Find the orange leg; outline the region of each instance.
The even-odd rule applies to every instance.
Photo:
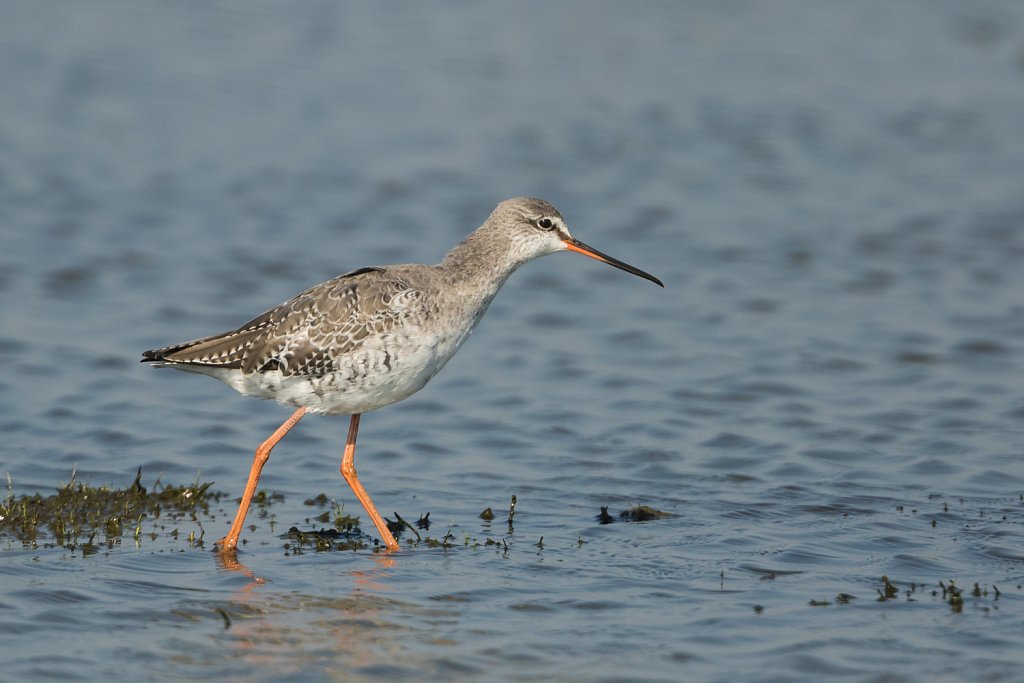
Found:
[[[350,426],[340,469],[343,476],[369,515],[389,551],[396,551],[400,548],[366,491],[358,480],[354,462],[356,439],[360,417],[359,413],[351,416]]]
[[[306,412],[306,407],[300,407],[268,438],[257,448],[245,490],[237,513],[228,535],[224,538],[217,542],[221,552],[233,552],[236,548],[252,498],[256,490],[261,472],[273,448],[290,429],[296,425]]]

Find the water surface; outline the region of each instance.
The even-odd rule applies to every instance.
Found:
[[[420,395],[362,419],[358,470],[381,509],[411,519],[430,511],[435,536],[452,529],[453,548],[416,547],[387,558],[369,551],[289,554],[278,535],[311,516],[303,501],[321,492],[358,511],[337,472],[346,419],[308,418],[275,450],[262,484],[285,497],[245,535],[241,572],[165,533],[91,554],[5,542],[0,557],[0,613],[5,679],[472,680],[1015,680],[1023,663],[1024,203],[1024,12],[1018,3],[659,3],[468,7],[453,3],[390,9],[329,3],[173,5],[114,1],[6,4],[0,37],[0,463],[16,494],[51,490],[71,477],[120,487],[142,472],[181,485],[200,477],[237,496],[256,445],[288,415],[281,407],[236,396],[214,380],[140,367],[141,350],[233,327],[312,284],[364,264],[436,261],[507,196],[540,195],[558,206],[579,238],[662,278],[665,290],[578,256],[554,255],[513,276],[466,347]],[[641,503],[676,515],[646,523],[598,523],[601,506],[615,514]],[[231,504],[197,530],[217,539],[230,521]],[[938,581],[968,589],[959,610],[944,600]],[[883,574],[899,587],[896,598],[878,601]],[[504,514],[512,494],[519,500],[512,530]]]

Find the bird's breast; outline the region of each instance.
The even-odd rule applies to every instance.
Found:
[[[306,407],[310,412],[325,414],[352,414],[368,412],[404,399],[422,389],[454,354],[465,335],[450,336],[425,333],[410,337],[381,337],[333,361],[335,371],[318,376],[284,376],[279,372],[264,373],[258,381],[262,384],[260,394],[286,405]]]

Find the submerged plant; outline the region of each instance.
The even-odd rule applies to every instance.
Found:
[[[94,547],[94,539],[101,534],[109,546],[119,541],[126,531],[139,543],[142,536],[144,521],[162,519],[166,524],[181,521],[199,521],[199,515],[210,515],[210,505],[219,501],[225,494],[210,491],[211,482],[200,483],[198,477],[193,484],[185,486],[164,485],[158,479],[149,490],[141,484],[141,467],[133,482],[126,488],[95,487],[77,481],[75,471],[67,483],[50,495],[35,494],[15,496],[8,476],[8,496],[0,505],[0,536],[6,535],[28,546],[49,545],[73,548],[81,543],[86,551]]]

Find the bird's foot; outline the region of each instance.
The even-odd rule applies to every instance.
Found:
[[[223,554],[229,553],[231,554],[235,554],[237,550],[237,540],[233,540],[228,537],[224,537],[214,543],[214,551]]]

